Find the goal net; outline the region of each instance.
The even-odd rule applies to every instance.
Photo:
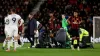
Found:
[[[93,17],[93,34],[94,42],[100,42],[100,16],[97,16]]]

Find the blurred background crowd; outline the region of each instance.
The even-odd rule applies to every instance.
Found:
[[[60,27],[61,29],[61,21],[62,17],[61,19],[61,14],[65,14],[66,15],[66,19],[67,19],[71,16],[72,16],[74,11],[77,10],[79,12],[79,16],[82,17],[82,24],[81,24],[85,30],[86,29],[88,32],[89,30],[90,36],[92,36],[93,30],[93,16],[99,16],[100,14],[100,13],[97,12],[100,12],[100,4],[99,0],[45,0],[43,4],[41,5],[39,10],[34,16],[35,19],[39,21],[40,21],[40,23],[48,30],[46,31],[50,31],[47,29],[55,29],[56,32]],[[40,0],[1,0],[0,5],[0,35],[4,35],[4,18],[8,12],[10,8],[16,8],[17,13],[25,20],[26,20],[28,15],[32,10],[35,6]],[[50,23],[50,18],[54,18],[55,19],[53,23],[52,20],[51,21],[52,23]],[[52,13],[52,15],[49,14]]]

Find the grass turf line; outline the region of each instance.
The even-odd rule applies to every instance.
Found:
[[[17,50],[15,53],[11,47],[11,52],[6,52],[6,51],[1,49],[2,45],[2,43],[0,43],[0,56],[100,56],[100,44],[98,43],[99,44],[94,44],[95,49],[94,47],[94,49],[87,48],[89,49],[81,49],[80,51],[68,49],[54,49],[50,48],[52,49],[48,49],[42,48],[43,49],[37,48],[32,48],[28,49],[27,47],[30,45],[27,43],[22,47],[17,49]]]

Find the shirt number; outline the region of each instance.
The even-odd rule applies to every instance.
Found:
[[[16,21],[16,18],[14,16],[12,19],[13,23],[17,22]]]
[[[6,19],[5,24],[9,25],[7,24],[9,24],[9,19]]]

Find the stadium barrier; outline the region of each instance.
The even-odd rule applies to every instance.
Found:
[[[94,43],[100,43],[100,37],[98,38],[91,37],[91,42]]]

